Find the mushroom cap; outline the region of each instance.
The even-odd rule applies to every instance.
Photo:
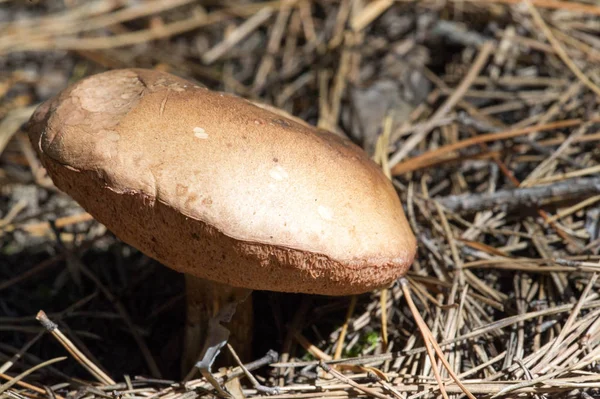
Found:
[[[83,79],[39,106],[28,124],[29,137],[54,183],[122,240],[169,267],[184,273],[238,287],[263,290],[338,295],[357,294],[387,285],[405,273],[415,257],[416,243],[392,184],[358,146],[329,132],[311,126],[272,108],[257,105],[234,95],[212,91],[168,73],[141,69],[122,69],[102,73]]]

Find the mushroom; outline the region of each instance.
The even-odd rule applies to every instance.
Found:
[[[40,105],[27,125],[30,138],[55,186],[68,194],[123,241],[186,276],[187,320],[185,345],[187,357],[196,360],[210,320],[227,321],[233,308],[217,317],[223,306],[243,301],[252,289],[330,295],[358,294],[389,285],[405,273],[415,257],[416,243],[393,185],[358,146],[327,131],[313,127],[272,107],[257,104],[233,95],[212,91],[165,72],[140,69],[114,70],[87,77]],[[232,318],[233,336],[243,340],[250,336],[250,307]]]

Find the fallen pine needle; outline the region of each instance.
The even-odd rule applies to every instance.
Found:
[[[409,281],[405,278],[401,278],[400,283],[402,290],[412,314],[422,334],[427,350],[431,359],[432,367],[436,370],[437,364],[430,348],[433,347],[433,349],[437,354],[450,375],[455,382],[470,399],[475,399],[474,395],[467,388],[460,380],[446,360],[442,351],[425,322],[421,317],[416,306],[413,301],[409,288]],[[445,397],[447,396],[444,384],[436,373],[436,378],[440,387],[440,390]]]
[[[100,382],[107,385],[114,385],[116,382],[107,375],[97,366],[86,357],[59,329],[57,325],[48,318],[44,311],[40,310],[37,315],[36,318],[42,325],[45,328],[57,339],[74,358]]]
[[[27,370],[16,376],[9,381],[1,385],[0,386],[0,394],[1,394],[26,377],[37,370],[52,364],[62,361],[66,359],[66,357],[59,357],[41,363]]]
[[[441,147],[397,164],[392,169],[392,174],[395,176],[420,169],[433,166],[445,160],[442,157],[454,151],[482,143],[508,139],[525,135],[533,132],[542,131],[565,128],[576,126],[588,121],[582,121],[580,118],[560,121],[537,125],[524,128],[479,135]],[[599,122],[600,118],[597,118],[588,122]]]

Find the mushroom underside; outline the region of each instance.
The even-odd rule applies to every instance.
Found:
[[[279,246],[243,241],[230,237],[207,223],[187,217],[176,209],[138,192],[118,192],[110,188],[95,171],[81,171],[66,167],[47,157],[43,162],[57,187],[68,193],[97,220],[102,223],[119,238],[167,266],[180,272],[235,287],[271,291],[303,293],[338,296],[359,294],[386,286],[405,274],[415,254],[414,247],[398,249],[396,258],[370,258],[347,261],[337,261],[325,255]]]

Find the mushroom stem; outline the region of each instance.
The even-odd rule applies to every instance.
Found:
[[[207,334],[209,322],[225,305],[237,303],[236,311],[230,322],[224,325],[231,333],[228,341],[245,362],[251,357],[251,349],[253,318],[252,298],[248,296],[251,290],[238,288],[185,274],[187,308],[186,313],[186,321],[182,362],[182,375],[186,375],[194,367],[200,356],[208,337]],[[228,364],[234,360],[226,358],[230,355],[227,351],[221,355]]]

